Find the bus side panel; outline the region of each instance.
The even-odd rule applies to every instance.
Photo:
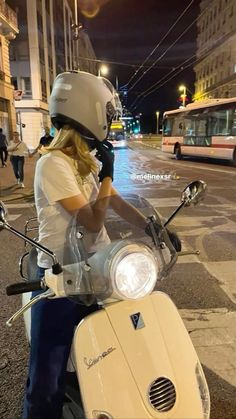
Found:
[[[183,137],[168,137],[166,136],[162,138],[162,151],[168,153],[174,154],[175,145],[178,143],[181,145],[183,144]]]
[[[215,137],[215,135],[212,139],[212,143],[210,147],[204,146],[205,147],[199,146],[193,146],[183,145],[181,148],[182,154],[189,156],[207,157],[212,158],[231,160],[233,159],[233,155],[236,144],[236,137],[227,137],[229,138],[222,136]]]

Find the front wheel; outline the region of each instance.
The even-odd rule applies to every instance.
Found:
[[[182,159],[181,146],[179,145],[178,144],[175,148],[175,156],[176,160],[180,160]]]

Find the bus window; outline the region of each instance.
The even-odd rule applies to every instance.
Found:
[[[191,118],[186,118],[185,121],[185,131],[184,135],[187,136],[195,136],[195,121],[193,117],[192,118],[190,117]]]
[[[232,109],[219,109],[217,110],[211,111],[209,114],[209,131],[210,135],[229,135],[231,130],[232,120]]]
[[[231,134],[234,136],[236,136],[236,109],[234,109],[232,113],[232,129]]]
[[[173,118],[168,118],[168,117],[164,119],[163,126],[163,132],[164,136],[171,136],[172,134],[173,120],[174,122]]]
[[[200,119],[196,121],[196,127],[197,135],[200,136],[206,136],[207,134],[207,119],[203,118],[205,119]]]
[[[178,137],[183,136],[184,132],[184,120],[182,114],[180,115],[176,115],[176,117],[174,118],[172,130],[172,135]]]

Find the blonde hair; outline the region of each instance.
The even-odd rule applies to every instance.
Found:
[[[92,172],[96,173],[98,169],[97,163],[90,153],[89,148],[86,142],[80,135],[76,130],[68,126],[64,126],[63,128],[59,130],[49,146],[44,148],[46,152],[57,150],[64,151],[68,155],[75,161],[76,167],[80,176],[85,177],[89,175]]]

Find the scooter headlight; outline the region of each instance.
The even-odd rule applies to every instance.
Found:
[[[210,415],[210,397],[206,381],[201,365],[198,362],[195,369],[195,371],[197,380],[202,404],[204,419],[209,419]]]
[[[157,263],[151,250],[147,247],[143,245],[131,244],[120,249],[111,261],[110,270],[110,276],[113,288],[113,296],[119,297],[121,299],[136,299],[141,298],[150,293],[151,293],[155,286],[157,280],[158,272]]]

